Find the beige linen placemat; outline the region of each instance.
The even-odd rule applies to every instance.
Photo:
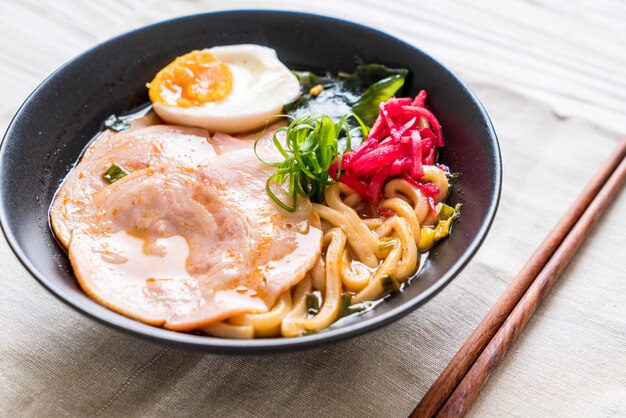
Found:
[[[0,416],[126,416],[185,416],[248,417],[301,416],[308,417],[381,416],[402,417],[408,414],[505,287],[620,138],[618,134],[581,120],[563,119],[541,104],[487,85],[472,86],[490,113],[501,141],[504,164],[504,187],[499,213],[486,242],[469,266],[441,293],[414,313],[380,330],[347,341],[306,351],[260,355],[213,355],[175,350],[129,337],[82,317],[49,295],[13,258],[4,242],[0,249],[4,261],[0,274]],[[625,416],[626,408],[626,193],[622,193],[599,225],[484,390],[470,416]]]

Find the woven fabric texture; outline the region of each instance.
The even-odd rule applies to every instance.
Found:
[[[412,43],[439,58],[466,80],[490,113],[501,142],[504,176],[501,204],[490,234],[474,259],[441,293],[410,315],[382,329],[342,342],[304,351],[262,355],[214,355],[171,349],[130,337],[85,318],[51,296],[21,266],[1,237],[0,243],[0,417],[406,417],[552,227],[617,144],[626,119],[625,7],[616,1],[576,2],[442,0],[436,3],[423,0],[318,0],[314,2],[235,0],[224,2],[213,0],[108,0],[104,3],[85,0],[1,0],[0,9],[0,133],[25,97],[46,75],[77,53],[124,31],[180,15],[230,8],[275,8],[316,12],[372,25]],[[622,191],[489,381],[469,413],[470,417],[626,417],[626,193]]]

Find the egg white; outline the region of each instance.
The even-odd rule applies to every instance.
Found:
[[[156,112],[166,123],[205,128],[214,132],[237,133],[262,128],[273,115],[281,114],[283,105],[296,99],[300,94],[300,84],[295,76],[277,57],[275,50],[264,46],[245,44],[238,45],[213,47],[205,50],[211,53],[228,67],[232,74],[232,89],[224,99],[192,107],[179,107],[156,102],[153,105]]]

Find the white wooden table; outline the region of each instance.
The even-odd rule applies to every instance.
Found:
[[[520,0],[478,2],[457,0],[426,1],[320,0],[314,2],[273,0],[258,2],[251,0],[211,1],[124,0],[1,0],[0,6],[0,130],[4,131],[21,103],[43,78],[72,57],[100,42],[131,29],[176,16],[225,9],[253,8],[299,10],[334,16],[376,27],[412,43],[441,60],[474,88],[487,93],[488,111],[500,116],[517,110],[515,106],[499,109],[499,101],[489,99],[490,92],[510,91],[519,103],[532,103],[563,121],[575,120],[574,125],[590,126],[605,137],[616,137],[626,132],[626,3],[619,0],[574,1]],[[582,399],[591,392],[603,405],[584,405],[586,413],[596,410],[611,416],[626,416],[626,366],[621,358],[576,357],[568,367],[587,371],[592,388],[568,386],[559,401],[554,381],[537,382],[531,373],[525,374],[525,361],[544,362],[545,367],[553,367],[569,355],[568,347],[549,342],[550,316],[539,311],[539,319],[522,338],[528,340],[546,337],[544,357],[536,346],[518,345],[490,382],[472,412],[478,416],[523,415],[555,410],[546,405],[553,401],[567,415],[575,412],[563,399]],[[422,365],[429,373],[418,386],[422,394],[499,293],[523,260],[509,261],[505,258],[493,263],[504,272],[479,309],[470,315],[464,333],[450,336],[452,343],[442,348],[439,356],[446,357],[435,365]],[[0,356],[0,415],[8,415],[13,402],[26,396],[12,386],[11,364],[2,361],[5,355],[15,359],[24,347],[3,341]],[[3,281],[30,280],[3,241],[0,245],[0,257]],[[611,329],[606,324],[592,322],[593,331],[618,345],[603,353],[621,353],[626,358],[626,329]],[[622,281],[626,278],[623,247],[610,250],[613,261],[604,272]],[[27,332],[28,321],[6,323],[0,318],[0,338],[11,338]],[[26,309],[43,301],[53,304],[43,288],[29,284],[29,294],[24,296]],[[537,231],[545,231],[563,209],[546,207],[547,219]],[[616,362],[613,370],[595,373],[588,363]],[[557,286],[550,310],[566,309],[559,302],[559,292],[568,292],[567,287]],[[483,263],[498,250],[493,246],[482,252],[476,263]],[[443,299],[468,288],[468,283],[446,289]],[[522,245],[530,251],[539,241],[540,237],[523,240]],[[626,238],[626,230],[622,229],[609,234],[620,242]],[[109,409],[122,397],[116,392],[102,410]],[[622,308],[616,302],[615,315],[625,314],[626,299],[621,299]],[[592,246],[585,256],[591,257],[605,250]],[[538,388],[534,394],[523,393],[526,384]],[[593,270],[576,270],[571,276],[589,273],[593,279]],[[38,415],[43,410],[33,407],[23,413]],[[70,414],[68,408],[55,410],[58,415]],[[502,205],[519,204],[513,196]],[[623,196],[617,205],[620,211],[626,207]],[[59,315],[69,315],[59,302]],[[11,308],[0,305],[0,316]],[[97,332],[103,332],[100,325],[92,325]],[[3,290],[19,289],[8,284]],[[518,397],[512,395],[516,390],[525,395]],[[406,395],[417,400],[419,393]],[[604,144],[604,156],[611,148]],[[567,196],[575,196],[578,190],[572,190]],[[70,338],[62,344],[72,345]],[[68,399],[74,395],[68,388]]]

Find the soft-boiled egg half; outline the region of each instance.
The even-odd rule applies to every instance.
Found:
[[[242,45],[222,46],[193,51],[179,57],[162,69],[148,85],[150,99],[157,114],[167,123],[188,126],[202,127],[214,132],[237,133],[262,128],[271,117],[281,113],[283,105],[296,99],[300,94],[300,85],[298,80],[288,68],[280,62],[274,49],[262,46],[246,44]]]

